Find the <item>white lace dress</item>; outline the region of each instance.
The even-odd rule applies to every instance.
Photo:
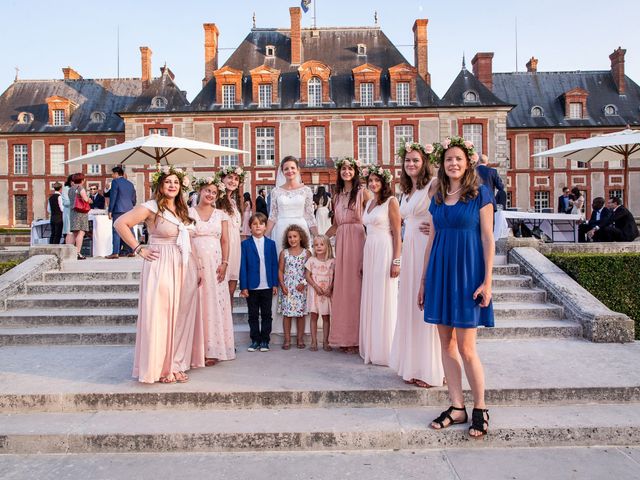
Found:
[[[283,248],[284,233],[290,224],[297,224],[308,234],[310,243],[310,228],[316,226],[316,222],[314,211],[313,195],[311,190],[308,186],[303,186],[293,190],[287,190],[280,187],[275,188],[271,193],[271,208],[269,220],[273,222],[274,226],[271,232],[271,239],[276,242],[277,251],[279,255]]]

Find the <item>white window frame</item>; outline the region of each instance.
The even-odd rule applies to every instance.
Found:
[[[580,102],[570,102],[569,105],[569,118],[572,119],[582,119],[583,117],[583,104]]]
[[[543,117],[544,115],[544,109],[540,106],[535,105],[537,106],[533,106],[531,110],[531,117],[537,118],[538,117]]]
[[[233,108],[235,104],[236,88],[236,84],[223,84],[222,87],[222,108]]]
[[[309,80],[307,84],[308,102],[308,107],[318,107],[322,106],[322,81],[319,77],[315,76]]]
[[[236,127],[224,127],[219,130],[220,145],[233,148],[239,148],[239,129]],[[233,155],[220,156],[220,166],[239,166],[239,157],[238,153]]]
[[[255,131],[256,149],[256,166],[275,166],[275,127],[257,127]]]
[[[53,112],[53,125],[56,126],[64,126],[65,124],[65,110],[63,109],[54,109]]]
[[[622,200],[624,199],[624,190],[622,189],[611,189],[608,194],[608,198],[618,197],[619,198]]]
[[[87,175],[102,175],[102,165],[96,164],[87,164]],[[102,148],[101,144],[91,143],[93,144],[87,144],[87,153],[89,153],[100,150]]]
[[[484,153],[483,148],[483,124],[479,123],[470,123],[462,125],[462,135],[466,141],[467,140],[472,141],[474,145],[475,151],[480,155]]]
[[[477,103],[478,101],[478,93],[472,90],[470,90],[463,93],[463,102],[466,103]]]
[[[50,173],[53,175],[65,175],[65,164],[63,163],[66,159],[66,150],[64,145],[60,144],[51,144],[50,147]]]
[[[533,141],[533,155],[545,151],[549,149],[549,143],[548,139],[544,138],[534,138]],[[534,157],[534,169],[549,169],[549,157]]]
[[[378,164],[377,149],[377,126],[358,126],[358,159],[364,164]]]
[[[534,191],[534,211],[538,213],[542,213],[542,209],[546,209],[550,208],[550,191]]]
[[[272,101],[272,84],[260,84],[258,88],[259,104],[259,108],[267,108],[271,107]]]
[[[513,206],[513,201],[512,203],[513,196],[511,191],[507,189],[506,194],[506,208],[512,208]]]
[[[394,156],[396,164],[401,164],[402,160],[397,154],[402,144],[408,142],[412,142],[414,139],[414,129],[413,125],[395,125],[394,128]]]
[[[157,134],[161,136],[169,136],[169,133],[168,128],[150,128],[149,130],[149,134]]]
[[[325,126],[310,126],[305,128],[306,146],[306,161],[317,159],[321,160],[325,158]]]
[[[364,107],[370,107],[374,105],[374,83],[370,82],[361,82],[360,85],[360,105]]]
[[[396,100],[398,106],[406,106],[410,105],[410,82],[397,82],[396,85]]]
[[[27,175],[29,166],[28,150],[28,146],[25,144],[13,144],[14,164],[14,174],[19,175]]]

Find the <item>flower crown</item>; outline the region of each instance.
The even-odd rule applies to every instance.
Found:
[[[378,165],[368,165],[362,169],[361,174],[361,178],[368,178],[371,174],[375,174],[379,177],[382,178],[385,183],[391,184],[393,178],[392,174],[390,170],[386,170]]]
[[[204,187],[210,185],[214,185],[218,190],[218,197],[221,197],[225,195],[226,187],[225,185],[217,175],[211,176],[194,179],[192,183],[194,189],[199,190]]]
[[[427,152],[425,147],[423,147],[419,142],[410,141],[412,142],[407,142],[401,145],[398,151],[398,155],[403,159],[406,155],[408,153],[415,150],[420,151],[425,154],[428,154],[432,152]]]
[[[351,157],[345,157],[336,161],[335,164],[336,168],[339,170],[341,169],[343,165],[347,164],[351,166],[355,170],[359,169],[361,165],[360,161]]]
[[[246,173],[240,166],[234,166],[228,165],[230,166],[225,166],[221,167],[217,174],[218,177],[221,178],[226,176],[230,174],[235,174],[239,176],[240,182],[243,182],[245,177]]]
[[[187,192],[190,188],[191,184],[190,180],[185,171],[172,165],[167,165],[163,166],[158,166],[157,170],[153,174],[151,178],[152,182],[152,190],[156,191],[162,179],[170,175],[176,175],[181,183],[181,188],[183,192]]]
[[[449,148],[454,147],[458,147],[465,151],[469,159],[472,167],[478,162],[479,156],[475,149],[474,144],[470,141],[458,136],[453,136],[447,137],[440,143],[428,144],[425,145],[424,150],[428,155],[431,163],[438,166],[444,161],[444,152]]]

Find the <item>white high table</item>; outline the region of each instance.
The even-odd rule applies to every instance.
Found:
[[[496,240],[507,237],[511,229],[516,222],[521,221],[531,229],[538,227],[555,242],[578,242],[577,228],[579,224],[583,222],[582,216],[578,214],[546,213],[538,213],[518,211],[498,210],[495,214],[494,236]]]

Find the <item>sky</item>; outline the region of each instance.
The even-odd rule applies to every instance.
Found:
[[[288,7],[301,5],[297,0],[108,0],[0,0],[0,10],[3,21],[0,38],[0,91],[4,91],[14,80],[18,66],[20,79],[41,79],[62,78],[62,67],[71,66],[85,78],[116,78],[118,69],[118,28],[120,77],[141,77],[139,46],[147,45],[153,50],[153,76],[159,75],[159,68],[166,62],[176,76],[175,82],[193,99],[199,91],[204,73],[204,42],[203,23],[216,23],[220,32],[220,66],[250,31],[254,11],[257,27],[288,28],[290,24]],[[433,89],[441,98],[460,71],[462,56],[466,55],[468,69],[472,56],[479,51],[494,51],[493,72],[516,71],[516,22],[517,26],[517,69],[522,72],[531,55],[539,59],[538,71],[609,70],[609,54],[619,46],[627,49],[626,74],[640,84],[640,3],[636,0],[619,0],[610,3],[585,0],[486,1],[364,0],[312,0],[316,5],[318,27],[373,26],[375,10],[380,28],[400,50],[409,63],[413,63],[413,24],[416,18],[428,18],[429,64]],[[313,8],[302,17],[302,28],[312,26]]]

